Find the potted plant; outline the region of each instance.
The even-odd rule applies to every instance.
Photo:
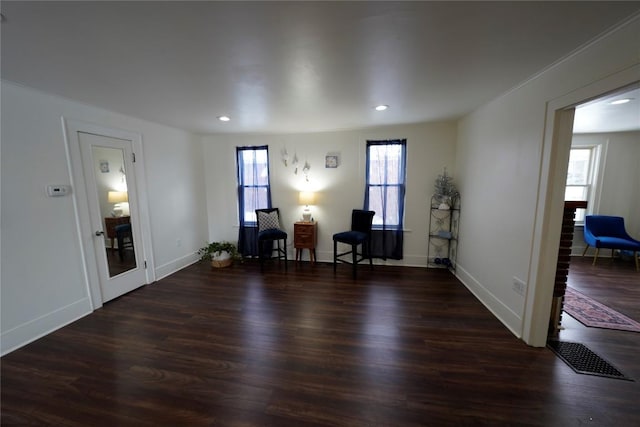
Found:
[[[200,255],[200,260],[205,261],[210,260],[212,266],[217,268],[226,267],[232,264],[233,260],[236,260],[240,258],[235,244],[227,241],[222,241],[220,242],[212,242],[198,250],[198,255]]]
[[[438,208],[442,210],[447,210],[451,207],[455,200],[459,195],[455,185],[453,182],[453,178],[447,174],[446,168],[444,168],[443,174],[438,176],[435,182],[434,188],[436,200],[440,202]]]

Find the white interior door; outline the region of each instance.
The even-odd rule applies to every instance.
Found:
[[[102,302],[106,302],[146,284],[145,262],[143,254],[136,177],[134,172],[133,149],[131,140],[79,131],[77,137],[84,176],[94,252],[100,287]]]

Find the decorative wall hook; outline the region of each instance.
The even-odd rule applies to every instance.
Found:
[[[305,176],[306,181],[308,182],[309,180],[308,174],[310,169],[310,165],[309,164],[306,160],[302,170]]]

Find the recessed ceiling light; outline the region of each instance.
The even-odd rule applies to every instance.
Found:
[[[618,105],[627,103],[631,101],[631,98],[623,98],[625,99],[620,99],[610,102],[611,105]]]
[[[375,110],[379,111],[383,111],[389,108],[389,106],[387,105],[379,105],[375,107]]]
[[[218,119],[221,121],[227,122],[231,120],[230,119],[228,116],[222,115],[223,116],[218,116]]]

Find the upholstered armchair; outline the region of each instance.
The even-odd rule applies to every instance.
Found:
[[[637,271],[640,271],[640,264],[638,254],[640,251],[640,242],[632,238],[626,231],[623,218],[618,216],[592,215],[585,216],[584,235],[584,239],[587,245],[582,255],[586,254],[587,249],[591,246],[596,248],[593,264],[594,266],[598,257],[600,248],[606,248],[611,249],[612,258],[615,250],[625,250],[633,252]]]

